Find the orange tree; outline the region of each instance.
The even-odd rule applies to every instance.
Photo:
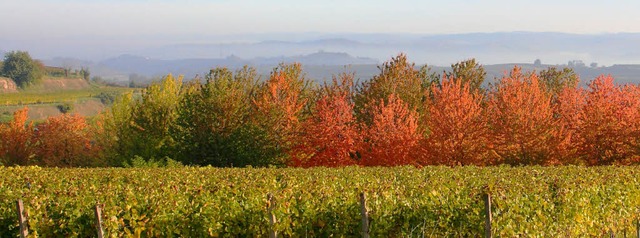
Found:
[[[0,124],[0,164],[7,166],[16,165],[23,165],[21,166],[32,164],[33,146],[34,142],[33,135],[33,123],[27,123],[28,115],[28,108],[25,108],[15,111],[13,115],[13,119],[7,124]]]
[[[430,107],[427,123],[430,131],[428,138],[424,141],[420,151],[424,151],[421,157],[421,164],[434,164],[454,166],[455,165],[482,165],[488,163],[482,160],[487,149],[487,138],[488,134],[482,101],[483,96],[476,90],[472,90],[469,83],[445,77],[442,82],[442,87],[431,86],[433,98]]]
[[[393,93],[385,100],[379,100],[373,105],[369,107],[373,116],[371,125],[364,129],[364,139],[361,151],[361,164],[367,166],[389,166],[417,164],[416,152],[423,135],[419,130],[418,125],[418,116],[416,112],[409,109],[409,105]]]
[[[578,133],[580,138],[578,145],[578,153],[588,165],[601,165],[619,163],[629,163],[637,160],[640,151],[637,137],[640,126],[640,95],[636,86],[630,86],[622,87],[614,84],[612,76],[600,76],[589,84],[585,96],[584,106],[580,112]]]
[[[301,129],[300,143],[291,150],[292,158],[292,165],[305,167],[318,166],[336,167],[355,164],[356,147],[360,141],[360,135],[357,129],[356,121],[353,112],[352,94],[353,80],[353,74],[348,74],[344,73],[337,78],[334,76],[331,85],[325,85],[320,97],[316,102],[312,115],[303,122]]]
[[[93,136],[91,132],[91,128],[86,122],[85,118],[76,114],[72,115],[65,114],[55,117],[50,117],[43,123],[38,125],[35,132],[35,140],[37,144],[35,150],[35,156],[38,164],[50,167],[82,167],[95,166],[101,163],[96,156],[100,149],[92,143]]]
[[[264,131],[261,140],[266,141],[267,147],[275,151],[273,162],[276,164],[284,165],[290,161],[286,153],[297,144],[300,137],[300,125],[310,113],[310,106],[314,100],[310,82],[305,76],[299,63],[286,65],[282,64],[273,70],[268,80],[258,86],[256,97],[252,99],[252,104],[254,112],[251,117],[252,122],[259,128]]]
[[[497,162],[515,165],[554,164],[558,163],[554,150],[557,121],[554,117],[550,94],[546,93],[546,88],[540,84],[538,77],[535,73],[527,75],[522,74],[521,69],[516,66],[510,74],[503,77],[492,89],[488,103],[488,120],[492,134],[491,140],[493,144],[493,155],[497,156]]]

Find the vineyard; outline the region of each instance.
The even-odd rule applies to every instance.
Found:
[[[312,237],[345,236],[350,237],[359,236],[362,229],[359,193],[367,195],[368,223],[371,237],[478,237],[484,235],[485,221],[483,195],[488,194],[493,198],[491,232],[496,237],[534,236],[539,237],[599,237],[612,234],[620,237],[635,234],[640,211],[640,184],[637,167],[504,167],[470,167],[422,167],[366,168],[358,167],[301,169],[297,168],[276,169],[189,167],[182,168],[130,169],[115,168],[97,169],[65,169],[30,167],[2,167],[0,175],[0,237],[17,236],[19,231],[16,200],[23,200],[30,235],[45,237],[95,237],[96,229],[93,207],[98,203],[102,208],[102,226],[107,237],[127,237],[131,236],[158,237],[182,236],[187,237],[266,237],[271,230],[283,237],[308,235]],[[266,200],[268,193],[273,195],[273,201]],[[270,216],[275,218],[272,226]]]

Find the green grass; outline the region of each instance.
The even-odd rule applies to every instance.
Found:
[[[74,102],[85,99],[90,99],[103,92],[108,93],[114,92],[118,94],[122,94],[133,90],[128,88],[108,87],[99,87],[93,86],[87,89],[44,92],[37,90],[26,90],[15,93],[8,93],[0,94],[0,107],[5,106],[27,105],[38,104],[47,104],[67,102]]]

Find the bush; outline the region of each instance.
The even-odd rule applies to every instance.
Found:
[[[117,93],[113,92],[102,92],[94,97],[100,99],[101,103],[108,106],[114,103]]]
[[[65,103],[57,105],[58,110],[62,113],[66,114],[72,111],[73,109],[73,105],[70,103]]]
[[[166,157],[163,159],[158,160],[153,158],[146,160],[143,157],[136,155],[131,159],[131,163],[126,162],[122,165],[126,168],[159,168],[163,167],[170,168],[177,168],[184,167],[183,164],[168,157]]]

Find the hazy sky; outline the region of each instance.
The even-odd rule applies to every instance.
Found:
[[[0,50],[27,50],[40,57],[48,57],[68,53],[71,46],[94,57],[106,57],[142,47],[151,47],[166,44],[195,43],[199,40],[208,43],[231,41],[256,41],[256,37],[269,38],[265,33],[290,33],[286,34],[273,34],[275,40],[295,40],[299,39],[282,39],[300,33],[398,33],[427,34],[518,31],[583,33],[640,32],[640,1],[634,0],[605,1],[599,0],[460,0],[422,1],[396,0],[392,1],[364,0],[274,0],[267,1],[249,0],[156,0],[0,0]]]
[[[0,30],[3,38],[41,37],[50,38],[84,35],[107,36],[121,36],[162,33],[167,35],[264,33],[273,32],[300,32],[415,33],[419,34],[512,31],[548,31],[582,33],[623,32],[640,32],[640,13],[640,1],[634,0],[609,1],[595,0],[519,0],[515,1],[495,0],[463,0],[417,1],[401,0],[389,1],[367,0],[315,0],[311,1],[297,0],[243,1],[221,0],[162,0],[156,1],[136,0],[0,0]]]

